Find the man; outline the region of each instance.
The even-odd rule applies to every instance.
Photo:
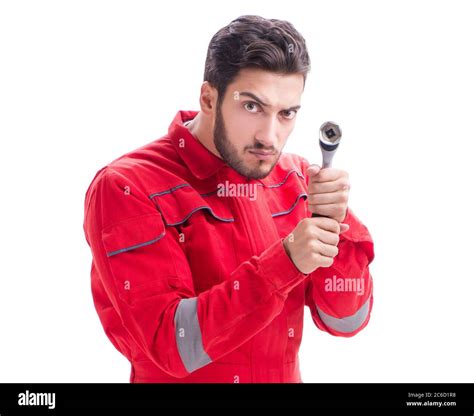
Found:
[[[97,173],[86,195],[84,230],[93,255],[92,288],[95,305],[106,333],[113,344],[132,363],[130,382],[301,382],[298,355],[302,334],[304,304],[310,307],[315,326],[333,335],[348,337],[360,331],[368,322],[372,305],[372,281],[368,267],[374,256],[372,241],[368,231],[347,206],[349,185],[347,172],[310,166],[302,157],[281,152],[294,126],[310,63],[304,39],[289,22],[244,15],[220,30],[210,41],[200,96],[200,112],[180,111],[172,122],[167,135],[112,162]]]

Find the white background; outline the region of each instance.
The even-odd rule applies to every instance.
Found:
[[[92,303],[89,278],[91,255],[82,231],[84,194],[96,171],[116,157],[163,136],[178,109],[198,109],[198,96],[208,42],[215,32],[243,13],[290,20],[307,40],[313,64],[297,126],[285,149],[320,163],[316,131],[326,119],[340,123],[344,138],[333,164],[350,172],[352,186],[350,206],[369,228],[376,243],[376,258],[371,268],[375,284],[375,302],[370,325],[353,339],[335,338],[316,329],[307,314],[300,358],[304,382],[474,382],[474,377],[472,213],[474,209],[472,176],[474,75],[472,1],[313,1],[182,1],[0,1],[0,172],[1,176],[0,233],[0,382],[128,382],[130,366],[106,338]]]

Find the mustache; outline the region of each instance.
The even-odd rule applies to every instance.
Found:
[[[245,146],[244,150],[263,151],[268,153],[272,153],[274,154],[278,153],[277,149],[273,146],[269,147],[266,147],[262,144],[258,142],[251,146]]]

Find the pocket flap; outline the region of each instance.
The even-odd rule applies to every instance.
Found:
[[[222,199],[210,193],[205,197],[200,194],[188,184],[183,184],[174,187],[168,190],[150,195],[150,197],[160,211],[164,219],[167,226],[174,226],[179,225],[185,222],[195,213],[203,210],[216,220],[224,222],[233,222],[234,219],[228,207]]]
[[[277,217],[289,214],[296,208],[297,208],[301,200],[305,201],[308,197],[307,190],[302,174],[295,170],[288,173],[284,181],[278,184],[267,187],[266,192],[268,205],[273,217]],[[303,205],[303,209],[306,213],[306,205]]]
[[[102,240],[108,256],[109,257],[152,244],[157,242],[163,238],[165,234],[165,227],[161,215],[158,213],[141,216],[127,220],[106,228],[102,233]]]

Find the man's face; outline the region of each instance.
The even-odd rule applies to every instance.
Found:
[[[214,129],[214,143],[224,161],[243,176],[254,179],[260,179],[267,176],[278,161],[282,150],[295,125],[296,113],[300,107],[300,101],[304,86],[303,74],[278,74],[258,69],[245,69],[240,71],[235,80],[228,85],[222,104],[217,106]]]

